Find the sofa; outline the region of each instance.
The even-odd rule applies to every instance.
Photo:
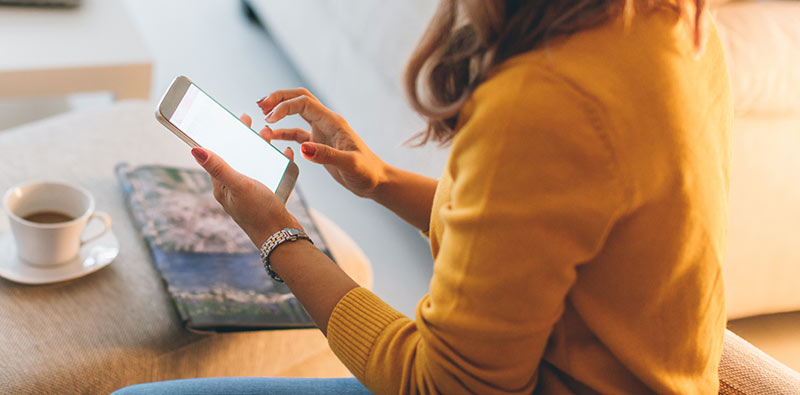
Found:
[[[734,135],[732,145],[729,244],[724,269],[728,315],[731,328],[794,368],[800,369],[800,278],[800,236],[794,230],[794,222],[800,215],[800,183],[790,181],[800,179],[800,78],[800,25],[800,2],[782,1],[716,1],[711,8],[727,54],[735,105]],[[447,151],[434,146],[413,148],[404,143],[414,132],[423,129],[424,123],[407,104],[402,85],[402,74],[405,63],[436,7],[436,1],[410,0],[401,2],[310,0],[288,2],[276,0],[249,0],[246,4],[284,50],[316,94],[328,105],[343,115],[376,152],[390,163],[437,178],[446,161]]]

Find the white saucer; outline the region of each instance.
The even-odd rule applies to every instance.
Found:
[[[19,258],[15,242],[10,231],[6,228],[0,235],[0,276],[11,281],[26,284],[46,284],[75,279],[92,273],[110,264],[119,255],[119,242],[111,230],[98,239],[84,245],[75,259],[55,266],[36,266],[26,263]],[[93,228],[91,223],[88,228]]]

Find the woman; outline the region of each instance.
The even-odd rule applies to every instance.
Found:
[[[351,128],[304,89],[278,91],[257,102],[270,124],[297,113],[309,123],[312,130],[263,128],[263,138],[299,141],[303,158],[325,166],[333,177],[356,195],[372,198],[429,235],[436,266],[428,295],[420,301],[414,321],[404,316],[358,285],[307,241],[284,242],[270,254],[270,267],[290,287],[328,338],[331,348],[364,387],[377,393],[716,393],[725,314],[720,264],[725,250],[731,100],[721,46],[702,1],[622,1],[618,0],[496,1],[442,0],[407,69],[406,84],[412,106],[430,122],[420,141],[450,144],[450,158],[439,181],[388,166],[372,153]],[[234,171],[211,151],[196,147],[191,153],[213,178],[215,196],[259,248],[276,231],[300,226],[266,187]],[[214,379],[161,383],[149,388],[205,388],[268,391],[270,385],[300,392],[322,387],[335,392],[364,390],[356,381],[274,381],[267,379]]]

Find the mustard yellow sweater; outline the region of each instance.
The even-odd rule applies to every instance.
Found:
[[[717,33],[713,26],[704,54],[695,58],[690,29],[667,10],[634,17],[628,26],[617,20],[507,61],[475,93],[463,111],[449,160],[438,185],[431,216],[430,239],[435,263],[430,292],[419,302],[415,321],[405,317],[363,288],[354,289],[341,299],[329,320],[328,335],[331,348],[360,381],[375,393],[583,393],[717,393],[717,371],[726,321],[721,270],[726,241],[729,141],[732,112],[727,73]]]

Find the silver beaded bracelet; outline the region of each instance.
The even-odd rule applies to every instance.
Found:
[[[263,244],[260,251],[261,253],[261,258],[264,265],[265,269],[272,279],[278,282],[284,282],[272,269],[270,265],[269,256],[272,252],[276,248],[281,244],[288,241],[294,241],[302,239],[307,240],[313,244],[313,242],[306,233],[299,229],[293,228],[285,228],[271,235]]]

